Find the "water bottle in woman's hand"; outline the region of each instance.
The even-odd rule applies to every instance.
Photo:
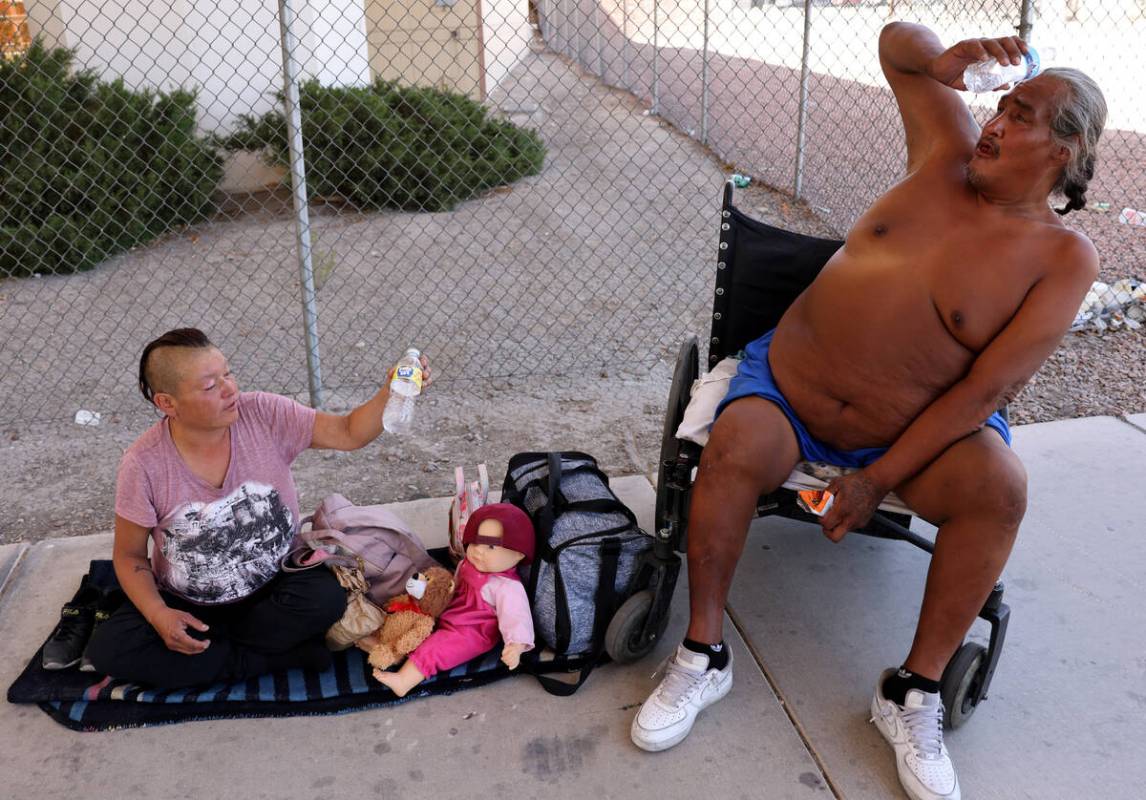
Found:
[[[412,423],[416,398],[420,394],[423,383],[423,372],[420,357],[420,351],[411,347],[398,362],[391,375],[389,397],[383,413],[383,427],[387,432],[398,434],[408,431]]]

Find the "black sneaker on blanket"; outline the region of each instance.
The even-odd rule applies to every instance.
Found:
[[[72,600],[63,606],[58,624],[43,648],[42,665],[45,670],[61,670],[69,668],[79,663],[94,626],[96,612],[102,596],[97,589],[89,585],[86,575]]]
[[[88,638],[89,643],[96,629],[112,615],[124,601],[125,596],[121,589],[114,589],[102,596],[94,615],[92,631]],[[79,667],[81,672],[95,672],[96,668],[90,659],[88,648],[85,644]]]

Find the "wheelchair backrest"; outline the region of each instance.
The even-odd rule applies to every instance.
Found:
[[[819,238],[787,231],[750,218],[732,205],[732,185],[729,181],[725,187],[722,210],[715,292],[709,348],[709,369],[727,355],[734,355],[752,341],[775,327],[792,302],[809,286],[832,255],[843,245],[842,241]]]

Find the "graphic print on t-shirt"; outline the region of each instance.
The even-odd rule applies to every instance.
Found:
[[[292,515],[274,487],[247,481],[226,497],[208,504],[197,502],[182,505],[161,522],[159,527],[163,534],[161,552],[166,563],[158,571],[165,587],[194,602],[209,604],[231,602],[251,594],[277,574],[280,562],[289,547],[293,531]]]

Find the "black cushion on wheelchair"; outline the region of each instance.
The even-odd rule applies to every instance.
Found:
[[[717,292],[710,345],[710,367],[725,356],[735,354],[749,343],[775,327],[792,302],[809,286],[833,254],[843,245],[843,241],[826,239],[790,232],[753,219],[726,202],[724,210],[730,213],[721,220],[730,226],[721,232],[721,242],[729,245],[719,253],[725,268],[717,270]]]

